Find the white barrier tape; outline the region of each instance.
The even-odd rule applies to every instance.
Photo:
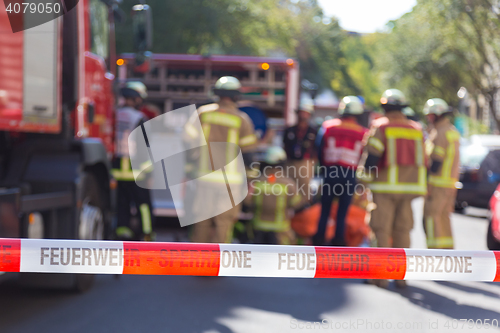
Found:
[[[0,239],[0,271],[19,272],[114,274],[184,275],[267,277],[325,278],[351,278],[467,281],[500,281],[500,252],[486,251],[427,250],[409,249],[328,247],[263,245],[136,242],[39,239]]]

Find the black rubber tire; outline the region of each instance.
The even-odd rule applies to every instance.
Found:
[[[487,246],[489,250],[500,250],[500,242],[493,236],[492,229],[492,224],[491,219],[488,226],[487,235]]]
[[[19,280],[19,284],[24,287],[29,288],[62,290],[82,293],[90,289],[94,283],[95,277],[93,274],[69,274],[47,273],[21,273]],[[109,210],[109,200],[107,200],[103,187],[99,185],[97,176],[90,172],[83,172],[81,176],[81,185],[78,189],[76,194],[77,200],[83,203],[86,197],[89,199],[89,203],[99,208],[104,219],[103,223],[106,224],[105,215]],[[80,239],[79,231],[81,207],[77,210],[76,208],[58,210],[58,220],[60,224],[57,225],[57,238],[66,239]],[[74,220],[73,225],[66,223],[70,220]],[[105,235],[100,235],[103,240]],[[91,238],[96,239],[96,237]]]
[[[80,189],[81,191],[79,197],[82,203],[88,198],[90,204],[99,208],[100,208],[103,220],[106,212],[105,201],[103,197],[102,187],[99,184],[95,175],[85,171],[82,175],[82,185]],[[75,282],[74,286],[74,290],[78,292],[84,292],[90,289],[93,284],[95,279],[95,275],[91,274],[76,274]],[[79,222],[80,211],[78,211],[77,218],[78,218],[76,226],[76,239],[80,239],[79,230]],[[105,234],[101,235],[101,239],[104,239],[104,235]]]
[[[464,214],[465,210],[465,208],[467,205],[466,203],[462,202],[455,202],[455,213],[460,214]]]

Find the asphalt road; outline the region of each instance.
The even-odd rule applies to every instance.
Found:
[[[99,276],[92,290],[83,294],[22,289],[9,282],[0,285],[0,332],[183,332],[404,332],[496,332],[500,330],[478,324],[488,319],[498,325],[500,320],[500,284],[476,282],[430,282],[410,281],[407,289],[401,292],[392,285],[387,291],[357,280],[234,278],[180,277],[156,276],[123,276],[117,279],[111,276]],[[457,249],[486,250],[485,240],[487,221],[481,216],[485,212],[471,209],[468,213],[476,216],[453,215],[453,224]],[[413,248],[425,248],[425,243],[421,221],[422,201],[416,201],[414,207],[416,224],[412,236]],[[175,236],[171,233],[162,232],[159,240],[169,240]],[[461,319],[474,320],[476,326],[469,329],[470,321],[466,324]]]

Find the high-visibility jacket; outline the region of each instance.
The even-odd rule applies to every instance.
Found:
[[[394,193],[409,194],[417,196],[426,194],[427,190],[426,176],[427,178],[426,160],[423,137],[423,133],[420,125],[406,118],[402,113],[396,112],[387,113],[387,121],[379,123],[379,126],[371,129],[371,133],[367,141],[366,149],[369,154],[380,157],[376,170],[365,170],[365,173],[370,174],[373,178],[368,187],[374,192],[379,193]]]
[[[455,188],[456,182],[458,182],[459,172],[459,146],[460,134],[451,123],[448,118],[444,118],[436,123],[434,128],[431,132],[429,138],[426,143],[426,147],[427,153],[431,160],[441,161],[442,163],[437,173],[429,175],[428,181],[430,185],[438,187]]]
[[[322,166],[339,166],[352,168],[356,168],[359,162],[363,149],[363,139],[368,130],[360,125],[355,120],[347,119],[332,119],[324,122],[318,134],[316,142],[318,147],[320,162]]]
[[[205,140],[211,149],[201,149],[197,168],[198,173],[203,176],[204,181],[219,183],[226,178],[228,183],[237,184],[241,184],[244,178],[242,173],[237,171],[242,169],[238,164],[237,156],[239,152],[238,147],[244,152],[256,145],[257,141],[253,125],[249,117],[243,112],[239,111],[235,103],[226,103],[204,105],[198,109],[198,113],[203,133],[200,135],[191,121],[185,126],[186,134],[192,139]],[[215,150],[213,145],[218,143],[229,143],[224,150],[223,157],[220,153],[220,149]],[[222,177],[221,172],[217,165],[224,167],[224,177]]]
[[[253,228],[256,230],[270,232],[282,232],[290,230],[290,219],[287,211],[298,206],[301,200],[294,182],[288,178],[275,178],[274,176],[269,179],[262,177],[250,183],[253,191],[252,195],[247,198],[247,204],[250,200],[254,209],[254,214],[252,220]]]
[[[136,148],[134,147],[129,147],[128,142],[130,133],[142,123],[146,120],[146,119],[143,113],[131,107],[125,107],[120,108],[116,111],[115,130],[115,152],[112,164],[112,174],[115,179],[119,181],[134,181],[134,173],[131,167],[130,158],[130,153],[129,148]],[[148,153],[146,152],[136,152],[139,153]]]

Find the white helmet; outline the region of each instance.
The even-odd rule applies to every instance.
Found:
[[[298,111],[304,111],[311,114],[314,112],[314,101],[309,97],[303,96],[300,101],[300,104],[298,108]]]
[[[232,76],[224,76],[220,78],[219,78],[216,83],[215,85],[215,89],[232,90],[238,90],[241,88],[241,84],[239,80],[236,78]]]
[[[432,98],[434,99],[429,99],[426,103],[424,107],[423,112],[425,115],[431,114],[435,114],[436,116],[440,116],[450,111],[449,105],[442,99],[436,98]]]
[[[237,97],[240,93],[241,85],[240,81],[236,78],[232,76],[224,76],[219,78],[215,84],[214,90],[214,94],[221,97]]]
[[[406,107],[402,109],[402,113],[407,117],[414,117],[416,114],[414,110],[410,107]]]
[[[339,105],[338,111],[340,115],[359,115],[363,113],[364,111],[363,104],[359,98],[355,96],[345,96],[342,100]]]
[[[264,162],[271,165],[274,165],[285,162],[287,160],[287,156],[285,150],[282,148],[278,146],[272,146],[268,148],[267,147],[264,158]]]
[[[136,92],[142,99],[146,99],[148,95],[146,86],[142,82],[138,81],[129,81],[131,82],[127,82],[125,88]]]

